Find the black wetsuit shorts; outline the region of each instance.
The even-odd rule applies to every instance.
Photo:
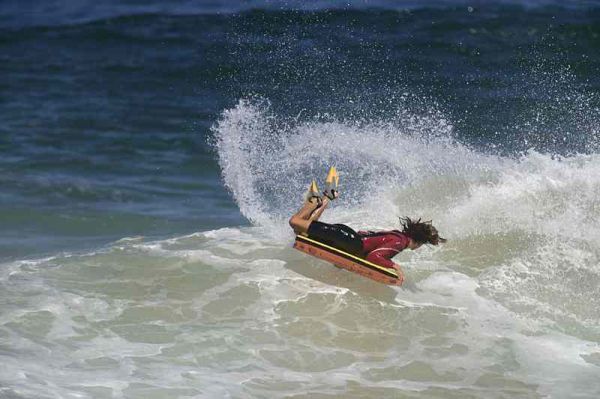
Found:
[[[351,228],[343,224],[330,224],[317,221],[312,221],[308,230],[308,237],[341,250],[357,256],[363,256],[363,246],[362,241],[358,233]]]

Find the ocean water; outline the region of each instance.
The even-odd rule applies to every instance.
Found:
[[[28,2],[0,1],[0,398],[598,398],[600,390],[600,7],[597,2],[519,1],[333,2],[54,1]],[[368,229],[397,227],[399,215],[431,219],[449,243],[398,255],[407,277],[404,287],[386,287],[294,251],[287,218],[301,204],[303,192],[312,178],[323,179],[329,165],[336,165],[341,175],[341,196],[322,219]]]

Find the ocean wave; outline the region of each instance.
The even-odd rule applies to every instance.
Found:
[[[419,272],[419,264],[435,264],[429,270],[452,269],[475,277],[481,274],[487,294],[512,308],[521,310],[524,318],[542,314],[557,323],[560,329],[573,328],[572,318],[578,319],[584,336],[599,334],[593,326],[595,304],[593,298],[599,297],[600,271],[597,267],[600,211],[597,200],[600,189],[600,157],[595,154],[563,157],[531,151],[520,156],[506,157],[482,152],[461,144],[454,138],[452,124],[439,112],[433,110],[422,116],[401,110],[386,122],[351,123],[346,121],[283,122],[270,112],[269,103],[264,101],[241,100],[236,107],[224,112],[220,121],[214,128],[224,181],[236,200],[241,211],[252,222],[268,230],[275,237],[289,237],[286,220],[300,203],[303,192],[312,178],[320,179],[328,165],[336,165],[341,177],[341,197],[325,215],[323,220],[346,223],[356,228],[389,228],[398,226],[397,217],[405,215],[431,220],[450,241],[443,249],[429,250],[414,263],[416,276],[428,276]],[[536,301],[533,307],[519,306],[523,301]]]

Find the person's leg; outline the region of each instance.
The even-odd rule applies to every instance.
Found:
[[[338,198],[339,194],[338,194],[337,190],[331,190],[330,193],[331,194],[323,193],[326,194],[321,197],[322,201],[322,205],[314,210],[310,215],[309,219],[312,221],[318,221],[320,217],[331,201],[332,200]]]
[[[323,196],[322,201],[322,205],[311,212],[308,219],[311,221],[318,220],[323,213],[324,211],[327,207],[330,201],[330,199],[325,196]]]
[[[315,211],[321,207],[321,201],[317,201],[315,200],[314,202],[308,201],[306,201],[300,209],[294,216],[297,216],[302,219],[308,220]]]
[[[296,234],[307,234],[311,222],[319,219],[331,200],[326,194],[320,199],[322,200],[321,204],[317,204],[307,201],[299,211],[290,218],[289,223]],[[336,190],[331,190],[331,194],[333,199],[337,198],[339,195]]]
[[[310,219],[314,212],[322,207],[317,201],[312,202],[310,201],[306,201],[299,211],[290,218],[289,223],[292,228],[296,234],[306,234],[309,226],[312,220]]]

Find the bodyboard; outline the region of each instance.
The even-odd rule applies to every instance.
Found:
[[[399,278],[396,270],[377,265],[364,259],[338,249],[305,236],[297,235],[294,245],[294,248],[300,251],[330,263],[378,282],[390,285],[400,285],[403,280]]]

